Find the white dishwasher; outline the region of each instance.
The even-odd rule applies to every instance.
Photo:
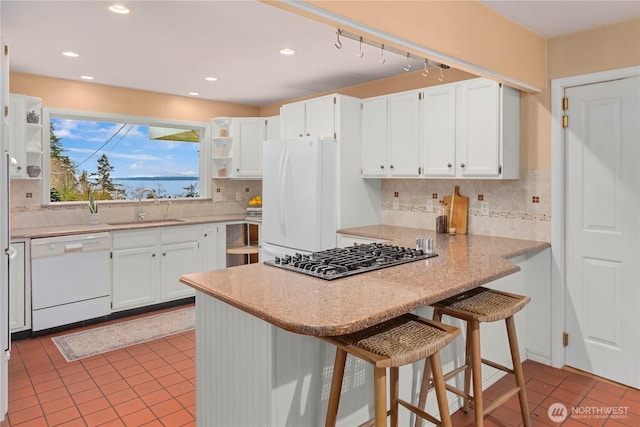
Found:
[[[35,239],[31,239],[32,295],[32,331],[37,331],[96,318],[110,314],[111,295],[110,270],[110,233],[87,234]]]

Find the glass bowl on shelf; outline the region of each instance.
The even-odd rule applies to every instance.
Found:
[[[226,117],[220,117],[218,118],[214,118],[213,121],[219,128],[219,136],[222,137],[228,137],[229,135],[229,128],[231,124],[232,120],[232,118]]]
[[[230,150],[232,145],[233,139],[229,137],[213,137],[214,145],[214,149],[213,156],[220,158],[225,158],[229,157]]]

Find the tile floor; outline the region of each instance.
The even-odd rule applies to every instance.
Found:
[[[52,335],[14,342],[9,367],[9,410],[7,418],[0,427],[55,426],[159,426],[174,427],[195,425],[195,333],[191,331],[72,362],[66,362],[50,339]],[[524,365],[529,405],[533,426],[640,426],[640,391],[623,387],[566,369],[555,369],[527,360]],[[548,407],[555,403],[563,403],[568,409],[599,410],[615,407],[627,412],[619,418],[587,416],[571,416],[562,423],[553,423],[547,414]],[[485,419],[485,427],[514,427],[522,425],[517,398],[513,397]],[[506,376],[486,391],[486,399],[490,399],[514,383]],[[454,427],[473,426],[473,415],[458,411],[452,417]]]

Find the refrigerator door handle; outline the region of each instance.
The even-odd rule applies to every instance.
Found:
[[[287,148],[284,154],[283,168],[281,169],[282,173],[281,190],[281,207],[280,211],[281,217],[281,228],[283,236],[286,242],[287,230],[287,218],[286,214],[287,196],[287,185],[289,165],[289,149]]]
[[[282,236],[284,236],[283,223],[283,214],[284,206],[283,187],[284,186],[283,179],[283,171],[284,167],[285,151],[281,151],[280,155],[278,173],[277,175],[278,179],[279,203],[278,221],[279,221],[278,227]]]

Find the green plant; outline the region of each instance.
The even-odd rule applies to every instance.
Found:
[[[98,206],[95,200],[93,192],[90,192],[89,197],[89,204],[88,202],[90,213],[98,213]]]

